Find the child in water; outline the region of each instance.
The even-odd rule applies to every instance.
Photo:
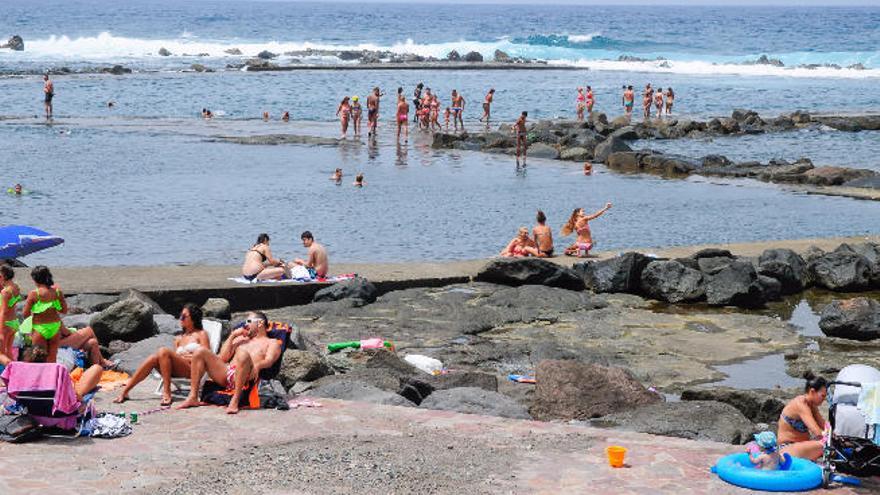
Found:
[[[749,454],[749,459],[756,468],[764,470],[777,470],[784,462],[781,454],[778,449],[776,435],[770,431],[764,431],[754,435],[755,441],[757,448],[753,447]]]

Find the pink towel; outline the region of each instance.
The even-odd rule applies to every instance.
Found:
[[[80,406],[80,402],[77,398],[73,383],[65,366],[60,364],[40,363],[30,363],[15,361],[8,364],[0,377],[6,382],[9,395],[14,398],[17,393],[26,392],[55,390],[52,412],[60,411],[66,414],[76,412]]]

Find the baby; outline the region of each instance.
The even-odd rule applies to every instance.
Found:
[[[764,470],[778,470],[784,461],[778,449],[776,435],[770,431],[765,431],[754,435],[755,441],[757,448],[752,448],[749,453],[749,457],[754,467]]]

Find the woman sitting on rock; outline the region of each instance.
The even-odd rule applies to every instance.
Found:
[[[540,257],[541,255],[534,241],[529,236],[529,230],[525,227],[521,227],[518,232],[517,236],[511,240],[504,250],[499,254],[503,257],[526,257],[531,256]]]
[[[567,223],[562,227],[561,231],[563,236],[567,236],[574,232],[578,235],[575,243],[565,249],[565,254],[571,256],[575,256],[584,258],[588,256],[590,251],[593,247],[593,241],[589,225],[589,221],[593,220],[601,216],[612,207],[612,203],[606,203],[605,207],[590,215],[586,215],[581,207],[574,210]]]
[[[803,394],[792,399],[782,410],[778,424],[778,440],[781,453],[787,453],[792,456],[814,461],[822,456],[824,447],[823,435],[830,434],[828,425],[818,409],[826,400],[828,382],[822,377],[816,377],[809,371],[803,375],[806,380]]]
[[[170,405],[172,401],[171,394],[171,377],[189,378],[191,374],[190,364],[193,354],[202,347],[210,349],[210,344],[207,334],[202,327],[202,310],[194,304],[188,302],[180,313],[180,325],[184,333],[174,338],[175,351],[164,347],[146,359],[138,368],[114,402],[119,403],[126,401],[131,390],[148,376],[153,369],[158,370],[163,379],[162,406]]]
[[[265,233],[261,233],[258,237],[256,244],[246,252],[245,259],[242,269],[242,274],[244,278],[250,281],[255,280],[264,280],[290,278],[290,271],[282,260],[273,258],[269,245],[270,240],[269,235]]]

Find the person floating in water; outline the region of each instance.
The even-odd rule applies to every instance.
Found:
[[[364,180],[364,174],[361,172],[356,175],[355,182],[352,184],[357,187],[362,187],[366,184]]]
[[[588,161],[584,163],[583,170],[584,175],[587,176],[591,175],[593,169],[592,164]]]
[[[48,74],[45,74],[43,78],[44,82],[43,93],[44,91],[44,103],[46,119],[48,120],[52,119],[53,115],[53,105],[52,101],[54,97],[54,84],[50,79]]]
[[[285,111],[282,115],[281,120],[284,122],[289,122],[290,118],[290,116],[289,111]]]
[[[213,113],[209,110],[207,108],[203,108],[202,111],[202,117],[207,120],[212,119],[213,117]]]
[[[22,195],[23,193],[23,189],[20,183],[16,183],[12,189],[11,187],[8,191],[13,194],[16,195]]]
[[[330,180],[334,181],[338,186],[341,182],[343,176],[342,169],[340,168],[336,168],[333,174],[331,175]]]

